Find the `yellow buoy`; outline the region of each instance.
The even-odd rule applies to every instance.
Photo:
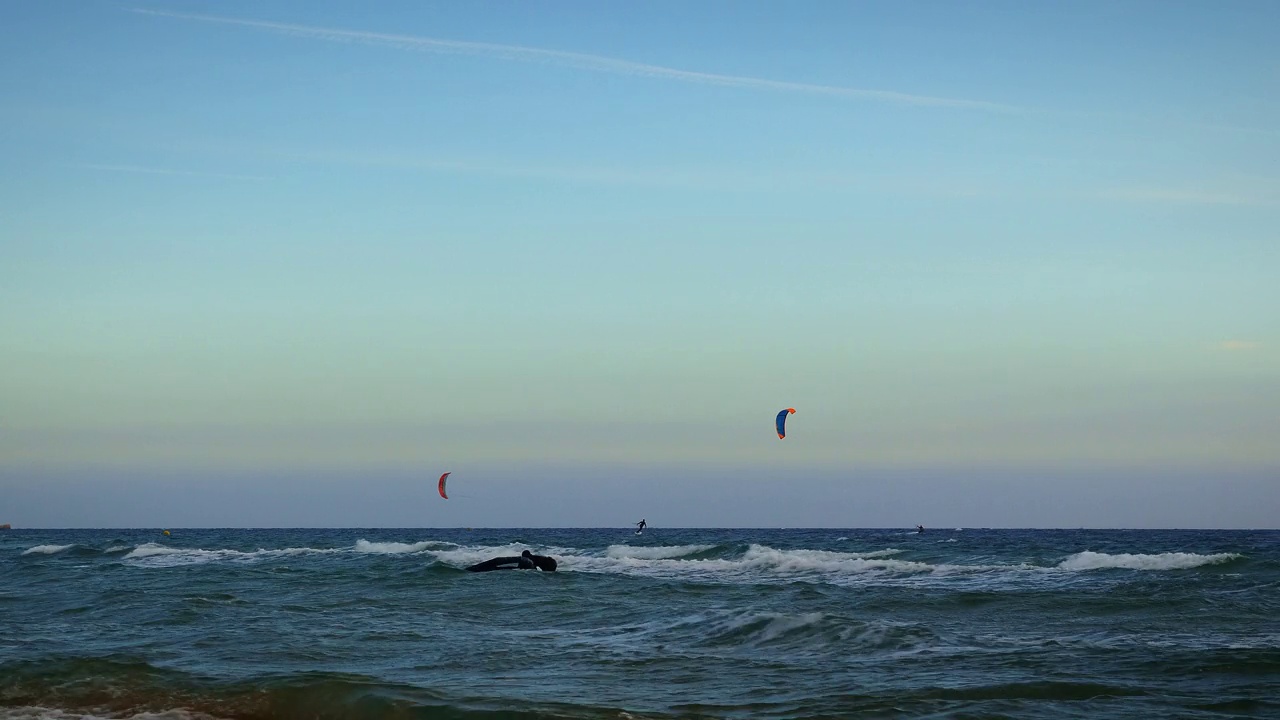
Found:
[[[170,531],[168,530],[164,530],[163,533],[166,536],[170,536]]]

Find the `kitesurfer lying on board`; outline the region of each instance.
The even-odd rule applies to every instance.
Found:
[[[504,557],[498,557],[467,567],[466,571],[477,572],[483,572],[495,570],[534,569],[551,572],[556,571],[557,563],[553,557],[532,554],[529,550],[524,550],[520,556]]]

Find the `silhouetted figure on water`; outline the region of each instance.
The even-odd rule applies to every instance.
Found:
[[[467,567],[466,571],[477,572],[484,572],[496,570],[521,570],[536,569],[549,572],[555,572],[558,564],[553,557],[532,554],[529,550],[524,550],[520,556],[498,557]]]

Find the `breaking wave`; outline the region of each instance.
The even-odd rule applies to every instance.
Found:
[[[23,552],[22,555],[41,554],[49,555],[65,551],[74,547],[74,544],[60,545],[46,544],[32,547]]]
[[[387,542],[370,542],[361,538],[355,544],[354,551],[359,553],[378,554],[404,554],[417,553],[435,549],[440,549],[458,546],[454,543],[437,541],[423,541],[415,543]]]
[[[1222,553],[1207,555],[1192,553],[1173,552],[1157,554],[1113,554],[1085,551],[1070,556],[1057,565],[1059,569],[1080,571],[1104,569],[1157,570],[1169,570],[1186,569],[1228,562],[1243,557],[1235,553]]]
[[[605,555],[611,558],[627,558],[652,560],[680,558],[705,552],[714,548],[714,545],[651,546],[636,547],[624,545],[612,545],[607,548]]]
[[[243,551],[231,549],[220,549],[210,550],[195,548],[181,548],[147,543],[138,546],[124,556],[124,560],[152,567],[166,567],[223,561],[240,562],[252,562],[260,559],[311,554],[324,554],[338,552],[338,549],[296,548],[270,549],[259,549],[255,551]]]
[[[611,546],[601,555],[574,553],[561,559],[561,569],[597,573],[617,573],[692,580],[737,582],[758,580],[821,579],[870,573],[889,574],[910,574],[931,572],[935,566],[920,562],[888,558],[903,551],[893,548],[858,553],[803,549],[783,550],[752,543],[744,550],[738,549],[707,557],[709,547],[697,545],[635,548],[624,546]]]
[[[597,549],[537,546],[518,541],[500,545],[465,545],[441,540],[371,541],[361,538],[350,545],[335,547],[300,547],[244,549],[220,548],[190,548],[150,542],[135,546],[113,545],[105,549],[69,544],[41,544],[22,551],[25,556],[107,556],[134,566],[160,568],[209,563],[250,563],[294,557],[342,554],[354,558],[362,556],[402,556],[457,569],[498,556],[515,556],[526,550],[557,557],[560,571],[626,575],[700,582],[745,584],[803,581],[842,585],[853,583],[916,583],[928,579],[999,577],[1021,582],[1056,574],[1117,570],[1142,571],[1175,571],[1228,563],[1244,557],[1236,553],[1201,554],[1185,552],[1150,554],[1109,553],[1085,551],[1036,562],[991,562],[991,557],[955,557],[942,562],[936,554],[901,556],[910,551],[892,547],[854,551],[811,549],[782,549],[755,543],[648,545],[613,544]],[[955,543],[955,537],[934,542]]]

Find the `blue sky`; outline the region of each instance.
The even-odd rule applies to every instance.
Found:
[[[488,525],[613,524],[612,507],[693,525],[1068,524],[1276,526],[1265,509],[1280,506],[1280,55],[1272,39],[1280,11],[1274,3],[762,3],[92,2],[0,4],[0,510],[14,524],[174,524],[234,524],[333,524],[358,492],[371,499],[358,524]],[[528,512],[415,495],[447,468]],[[783,497],[739,492],[744,477],[793,489]],[[794,431],[781,443],[771,431],[774,412],[792,406]],[[875,478],[918,477],[910,502]],[[1133,484],[1105,513],[1097,510],[1109,481]],[[559,498],[541,491],[558,477],[577,477]],[[661,501],[634,493],[660,475]]]

